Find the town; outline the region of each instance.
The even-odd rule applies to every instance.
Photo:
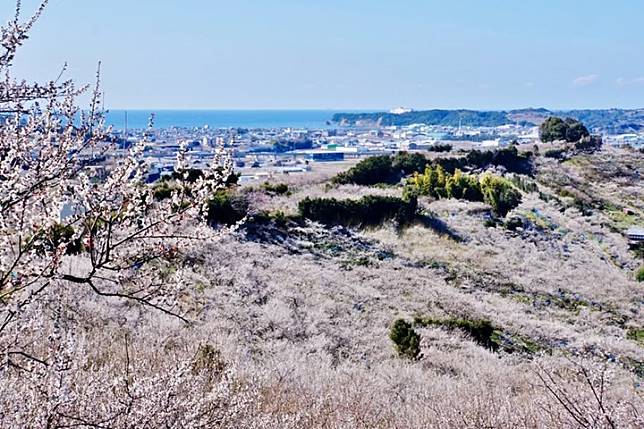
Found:
[[[149,170],[148,182],[154,182],[163,176],[172,174],[176,155],[182,143],[186,143],[189,151],[189,158],[193,168],[202,169],[212,161],[217,147],[222,145],[231,151],[241,183],[263,180],[279,175],[304,174],[313,171],[321,164],[336,163],[351,164],[362,158],[405,151],[427,153],[499,148],[514,144],[531,150],[540,144],[539,126],[514,124],[494,127],[444,126],[414,124],[403,126],[356,126],[319,129],[275,128],[266,129],[232,128],[211,128],[207,126],[192,128],[173,127],[157,129],[114,130],[114,146],[105,151],[104,163],[96,168],[99,175],[115,159],[125,156],[132,145],[142,140],[147,141],[144,154]],[[640,147],[644,141],[644,134],[632,134],[608,135],[604,137],[605,143],[620,146]]]

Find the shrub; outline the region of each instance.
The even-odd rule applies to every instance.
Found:
[[[444,144],[435,144],[429,147],[427,150],[431,152],[450,152],[453,148],[452,144],[446,143]]]
[[[565,135],[565,140],[570,143],[577,142],[581,140],[590,136],[588,129],[579,121],[571,118],[566,118],[565,122],[566,126]]]
[[[266,192],[270,194],[279,195],[288,195],[291,193],[287,184],[272,184],[268,182],[266,182],[262,185],[262,189]]]
[[[527,153],[521,154],[515,146],[510,147],[493,151],[483,151],[475,150],[469,151],[465,157],[455,158],[442,158],[434,160],[434,165],[441,165],[447,172],[452,173],[457,169],[466,170],[483,169],[490,166],[500,166],[511,172],[521,174],[532,174],[533,170],[531,155]]]
[[[71,225],[67,225],[56,223],[47,230],[41,232],[36,236],[34,237],[37,244],[34,246],[36,251],[40,254],[53,251],[58,248],[61,244],[66,243],[66,255],[76,255],[81,253],[84,247],[81,238],[71,239],[74,237],[75,231]]]
[[[510,180],[516,188],[521,190],[526,193],[539,192],[538,185],[534,182],[526,179],[518,175],[511,175]]]
[[[153,196],[156,201],[162,201],[171,198],[173,192],[178,189],[178,182],[185,179],[185,183],[192,184],[196,183],[200,179],[207,179],[202,170],[193,168],[189,169],[184,171],[187,173],[184,179],[184,173],[175,171],[170,175],[161,177],[153,186]],[[225,183],[226,187],[229,188],[237,184],[241,174],[232,172],[228,177]],[[223,173],[223,168],[220,167],[216,169]]]
[[[400,357],[407,358],[414,360],[419,358],[420,352],[420,344],[421,336],[415,331],[410,323],[402,319],[398,319],[394,323],[390,330],[389,336],[396,348],[397,353]]]
[[[348,170],[347,172],[341,173],[334,177],[333,182],[339,184],[351,184],[364,185],[368,186],[380,183],[390,183],[392,178],[392,172],[391,157],[387,156],[378,156],[365,159],[361,161],[355,166]]]
[[[489,320],[474,320],[450,318],[446,319],[418,318],[414,321],[417,326],[441,326],[451,330],[458,329],[468,334],[480,345],[484,347],[495,351],[499,349],[499,345],[495,338],[495,333],[496,329]]]
[[[417,172],[422,172],[429,163],[429,160],[419,153],[398,152],[392,159],[392,169],[394,174],[397,178],[396,182],[400,180],[399,174],[405,176]]]
[[[546,142],[552,142],[558,140],[565,140],[566,132],[566,127],[565,122],[560,118],[554,117],[550,117],[545,120],[539,129],[540,137],[541,141]]]
[[[233,225],[243,219],[248,214],[248,203],[244,198],[234,195],[228,191],[219,191],[208,201],[208,215],[207,219],[210,226],[226,225],[229,226]]]
[[[405,199],[381,196],[366,196],[359,200],[338,200],[334,198],[306,198],[299,203],[299,211],[302,217],[328,225],[355,226],[359,227],[379,225],[388,220],[395,220],[400,226],[409,223],[415,219],[417,208],[417,202],[416,198]]]
[[[377,184],[396,184],[405,176],[415,173],[423,173],[428,166],[436,169],[441,168],[444,172],[453,174],[458,169],[463,170],[482,169],[489,166],[503,166],[507,171],[522,174],[532,174],[533,169],[530,154],[520,154],[515,146],[493,151],[483,151],[475,150],[471,151],[464,157],[439,158],[432,162],[425,158],[422,154],[401,152],[392,157],[386,155],[373,157],[363,160],[349,170],[334,177],[333,182],[337,184],[353,184],[369,186]]]
[[[523,218],[517,216],[513,216],[506,220],[505,224],[504,225],[505,228],[511,231],[515,231],[519,228],[523,228],[524,226],[524,222]]]
[[[544,152],[544,157],[548,158],[559,159],[563,159],[567,153],[567,151],[563,149],[549,149]]]
[[[470,201],[482,201],[483,197],[481,191],[480,184],[478,180],[475,176],[463,174],[460,170],[456,170],[455,173],[447,178],[445,187],[446,193],[449,198],[464,199]]]
[[[631,250],[633,251],[635,257],[639,259],[644,259],[644,244],[639,243],[641,244],[631,246]]]
[[[594,152],[601,149],[602,145],[603,145],[603,141],[601,136],[594,135],[592,136],[585,136],[578,141],[575,145],[575,149],[582,151],[589,152]]]
[[[480,179],[481,189],[485,203],[489,204],[497,215],[503,217],[510,211],[517,207],[522,201],[521,193],[515,189],[510,181],[501,177],[486,174]]]
[[[635,341],[641,345],[644,346],[644,328],[631,328],[627,330],[627,338],[631,340]]]
[[[393,184],[398,183],[403,176],[422,171],[429,162],[422,154],[410,154],[405,152],[401,152],[392,157],[388,155],[371,157],[363,160],[346,172],[341,173],[334,177],[333,182],[337,184],[353,184],[367,186],[379,184]]]
[[[640,282],[644,282],[644,266],[643,265],[637,272],[635,276],[636,281]]]
[[[424,195],[436,198],[451,198],[464,199],[470,201],[483,201],[491,206],[495,214],[503,217],[511,210],[517,207],[521,201],[521,194],[510,181],[501,177],[488,174],[483,175],[479,180],[476,176],[463,174],[458,168],[453,175],[446,173],[442,166],[438,164],[437,168],[427,167],[424,174],[417,174],[409,179],[405,195]]]
[[[418,195],[430,196],[434,198],[442,198],[447,197],[446,185],[447,183],[447,176],[442,166],[438,165],[435,169],[430,166],[426,167],[425,171],[422,175],[417,173],[408,180],[408,186]]]
[[[154,184],[152,192],[153,192],[153,196],[156,201],[162,201],[171,198],[174,191],[177,190],[177,186],[175,182],[168,180],[162,180]]]

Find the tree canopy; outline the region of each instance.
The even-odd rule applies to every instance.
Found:
[[[582,138],[590,136],[588,129],[580,121],[570,118],[562,119],[558,117],[549,117],[540,127],[540,137],[543,142],[564,141],[571,143],[579,142]]]

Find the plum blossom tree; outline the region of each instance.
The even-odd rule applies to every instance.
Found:
[[[105,127],[100,85],[100,62],[95,87],[77,87],[72,80],[61,81],[65,67],[58,78],[44,84],[32,83],[14,78],[12,74],[13,60],[48,3],[44,0],[32,17],[21,20],[21,4],[18,0],[14,17],[0,29],[0,76],[0,194],[0,383],[10,370],[34,374],[37,368],[65,367],[65,351],[53,352],[65,346],[65,332],[50,336],[50,347],[33,346],[34,339],[28,335],[47,313],[42,306],[50,305],[53,314],[58,314],[63,292],[71,286],[86,288],[96,295],[129,300],[185,320],[177,299],[184,286],[179,273],[170,277],[164,268],[172,264],[189,242],[217,234],[205,225],[209,197],[224,186],[233,169],[231,159],[222,147],[218,148],[212,164],[197,181],[187,181],[189,162],[186,145],[181,145],[174,168],[180,178],[171,199],[159,202],[154,200],[150,186],[146,182],[146,164],[142,156],[146,143],[145,138],[131,148],[128,155],[110,163],[104,176],[95,175],[93,167],[110,149],[110,129]],[[80,110],[76,102],[79,95],[89,91],[91,102],[88,110]]]

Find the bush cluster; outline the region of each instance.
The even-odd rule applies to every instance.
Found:
[[[178,190],[178,186],[175,181],[167,180],[161,180],[154,184],[152,191],[154,199],[157,201],[162,201],[171,198],[173,193]]]
[[[634,341],[638,343],[642,346],[644,347],[644,328],[631,328],[627,330],[627,338]]]
[[[603,140],[601,136],[595,135],[590,136],[585,136],[575,143],[575,149],[586,152],[591,152],[591,153],[595,151],[600,150],[603,144]]]
[[[290,190],[288,185],[283,183],[277,184],[272,184],[266,181],[262,186],[262,188],[266,193],[276,195],[290,195]]]
[[[314,145],[313,141],[307,138],[302,140],[282,140],[273,142],[272,149],[275,153],[283,153],[295,150],[313,149]]]
[[[377,226],[388,220],[394,220],[400,225],[408,224],[415,219],[417,208],[417,202],[416,198],[404,199],[392,197],[370,195],[358,200],[340,200],[333,198],[306,198],[299,203],[299,212],[302,217],[328,225],[340,225],[350,227],[356,227]]]
[[[65,225],[60,223],[56,223],[45,230],[38,233],[38,235],[34,237],[34,242],[37,243],[34,250],[40,254],[47,252],[51,252],[58,248],[61,244],[66,243],[66,255],[77,255],[84,251],[84,248],[81,237],[73,239],[76,231],[71,225]]]
[[[475,342],[484,347],[494,351],[498,350],[499,346],[498,341],[495,340],[495,333],[496,329],[489,320],[473,320],[453,318],[441,319],[425,318],[417,317],[414,321],[415,325],[424,327],[431,326],[441,326],[451,330],[458,329],[470,335]]]
[[[208,212],[207,219],[209,225],[215,227],[221,225],[231,226],[243,219],[248,214],[249,204],[243,197],[235,195],[232,192],[223,190],[215,193],[208,203]]]
[[[421,195],[430,196],[437,199],[448,198],[464,199],[470,201],[481,201],[489,204],[497,215],[504,216],[521,203],[521,194],[509,180],[489,174],[482,175],[480,179],[473,175],[464,174],[458,169],[452,174],[447,173],[439,164],[436,168],[428,167],[423,174],[416,174],[409,179],[405,192],[409,196]]]
[[[588,130],[580,121],[570,118],[563,119],[556,117],[549,117],[540,127],[540,137],[543,142],[564,141],[571,143],[579,142],[582,138],[591,136]]]
[[[405,176],[417,172],[422,172],[429,162],[422,154],[414,153],[401,152],[393,156],[385,155],[366,158],[347,171],[339,174],[333,178],[333,182],[337,184],[353,184],[367,186],[379,184],[396,184]]]
[[[544,157],[548,158],[559,159],[563,159],[567,155],[567,151],[564,149],[549,149],[544,152]]]
[[[501,177],[488,174],[484,174],[480,181],[481,187],[481,191],[483,195],[483,201],[491,206],[495,214],[503,217],[509,212],[515,208],[521,203],[522,199],[521,193],[515,189],[511,182]]]
[[[440,158],[435,160],[433,164],[442,166],[447,172],[454,173],[457,169],[464,170],[472,170],[483,169],[492,166],[505,168],[509,172],[531,175],[533,171],[532,158],[532,153],[519,153],[518,149],[514,146],[492,151],[484,151],[474,150],[470,151],[463,157]]]
[[[427,150],[431,152],[450,152],[453,148],[452,144],[447,143],[443,143],[441,144],[436,144],[429,146]]]
[[[393,156],[386,155],[371,157],[363,160],[347,171],[336,175],[333,179],[334,184],[353,184],[367,186],[379,184],[396,184],[404,177],[414,173],[421,173],[430,165],[442,167],[445,171],[453,173],[457,170],[470,170],[481,169],[491,166],[504,167],[507,171],[522,174],[532,174],[531,154],[520,154],[515,146],[493,151],[486,151],[472,150],[462,157],[439,158],[432,162],[419,153],[413,153],[401,152]]]
[[[521,176],[517,175],[512,175],[509,179],[516,188],[526,193],[540,192],[539,191],[538,185],[534,182]]]
[[[203,170],[195,168],[188,168],[190,169],[179,171],[173,171],[171,175],[162,176],[158,182],[164,182],[173,181],[184,180],[188,183],[195,183],[201,178],[205,177]],[[240,175],[239,173],[232,173],[228,178],[226,182],[226,186],[231,186],[237,184],[239,179]],[[222,173],[223,167],[218,167],[217,170]]]
[[[397,352],[400,357],[408,358],[414,360],[418,358],[420,354],[420,342],[421,338],[419,334],[414,330],[412,325],[403,319],[397,319],[394,323],[390,330],[389,336],[396,348]]]
[[[153,196],[155,200],[162,201],[171,197],[174,191],[178,190],[178,182],[181,180],[185,180],[185,182],[192,184],[196,183],[200,179],[205,178],[203,171],[199,169],[192,168],[179,172],[175,171],[170,175],[163,176],[153,184]],[[238,183],[240,175],[239,173],[234,173],[229,175],[225,183],[226,187],[230,188]],[[224,171],[220,166],[217,170]]]

